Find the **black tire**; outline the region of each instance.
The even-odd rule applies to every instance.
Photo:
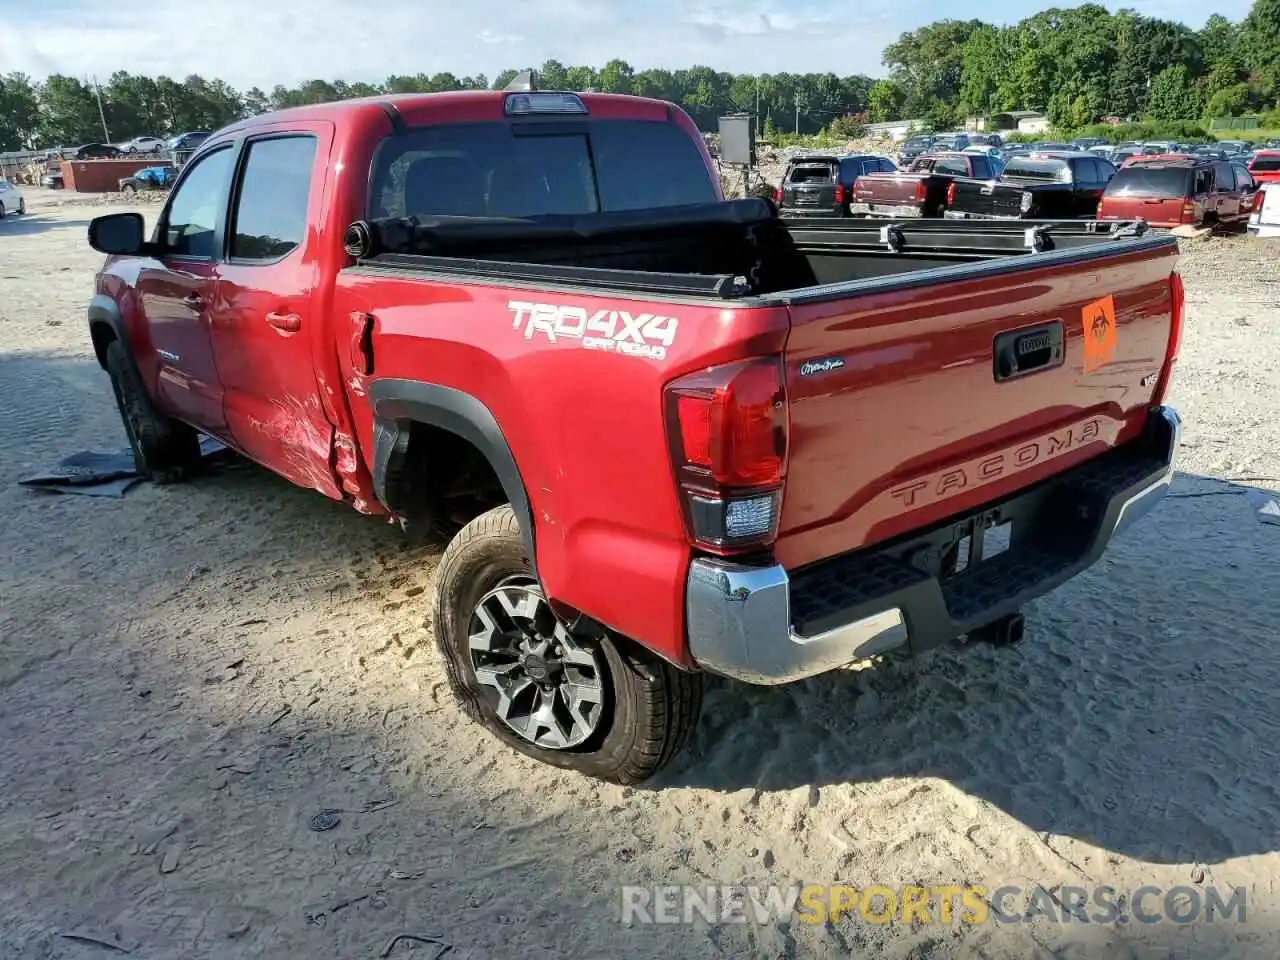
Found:
[[[4,219],[6,212],[3,203],[0,203],[0,220]]]
[[[17,213],[21,216],[26,214],[25,197],[19,200],[19,205]]]
[[[166,416],[155,408],[142,383],[125,347],[118,339],[109,345],[106,352],[106,365],[138,472],[141,476],[158,484],[179,482],[198,472],[201,462],[199,434],[189,426]]]
[[[586,640],[597,648],[605,664],[606,712],[595,732],[577,748],[547,749],[519,736],[502,721],[483,696],[472,663],[468,637],[471,618],[479,600],[509,577],[530,576],[530,566],[517,518],[508,504],[489,510],[466,525],[448,545],[438,571],[435,619],[435,638],[446,665],[449,683],[464,712],[509,746],[534,759],[600,779],[626,785],[639,783],[651,777],[676,755],[696,724],[701,705],[701,675],[679,670],[636,643],[608,634]]]
[[[121,193],[128,197],[134,197],[138,192],[138,188],[133,184],[126,184],[121,187]]]

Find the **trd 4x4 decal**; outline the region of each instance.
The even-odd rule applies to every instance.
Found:
[[[563,338],[580,340],[584,349],[601,350],[658,360],[666,359],[666,348],[673,345],[678,327],[678,318],[644,313],[634,315],[626,311],[605,309],[592,312],[579,306],[510,301],[508,307],[513,317],[513,329],[523,329],[524,338],[529,341],[540,331],[551,343]]]

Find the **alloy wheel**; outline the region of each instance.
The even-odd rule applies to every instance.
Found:
[[[472,666],[482,694],[499,719],[519,736],[540,747],[562,750],[579,746],[598,730],[605,711],[605,669],[600,654],[573,636],[555,616],[535,580],[527,577],[508,578],[480,599],[471,616],[468,632]]]

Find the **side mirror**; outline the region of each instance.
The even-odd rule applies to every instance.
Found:
[[[88,229],[88,243],[96,251],[111,255],[138,255],[145,249],[144,219],[141,214],[131,212],[106,215],[97,217],[90,222]]]

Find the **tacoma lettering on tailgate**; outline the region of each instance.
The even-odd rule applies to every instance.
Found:
[[[1103,438],[1103,423],[1099,418],[1093,418],[1000,452],[969,461],[892,488],[888,493],[904,508],[913,508],[940,501],[968,489],[983,485],[1099,440]]]
[[[531,340],[540,331],[552,344],[560,338],[579,339],[585,349],[600,350],[659,360],[666,359],[666,348],[673,345],[678,328],[678,318],[644,313],[634,315],[626,311],[609,309],[590,311],[580,306],[511,301],[507,305],[513,316],[513,329],[523,329],[525,340]]]

